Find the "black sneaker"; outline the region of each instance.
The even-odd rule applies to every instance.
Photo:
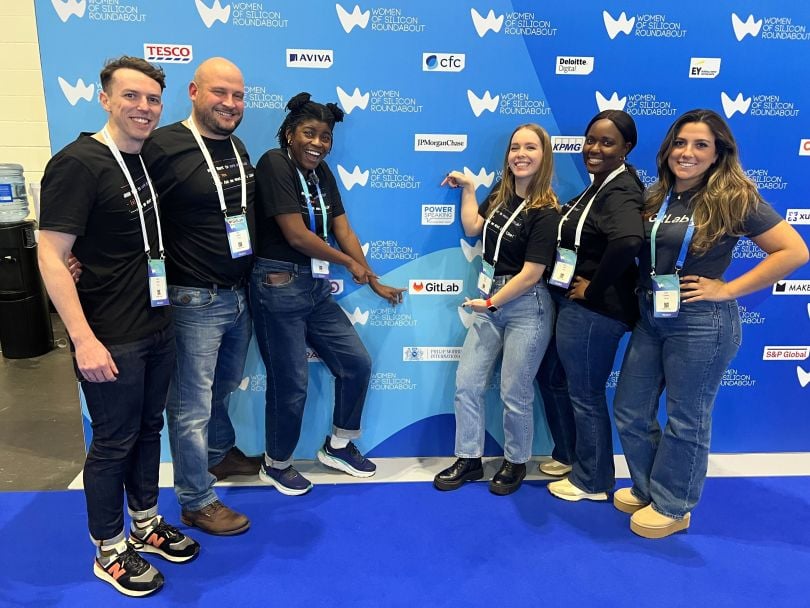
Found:
[[[317,456],[321,463],[331,468],[345,472],[353,476],[362,478],[374,476],[376,470],[376,465],[365,457],[351,441],[345,448],[335,448],[331,446],[330,440],[327,436],[323,447],[318,451]]]
[[[201,545],[163,520],[162,516],[158,515],[155,519],[155,523],[143,529],[133,526],[130,532],[130,542],[137,551],[156,554],[169,561],[176,563],[183,563],[193,560],[199,553]]]
[[[123,552],[115,554],[106,565],[102,565],[102,558],[97,557],[94,561],[94,574],[100,579],[109,583],[122,594],[132,597],[141,597],[149,595],[159,590],[164,585],[164,578],[161,573],[141,556],[137,552],[132,544],[126,541],[126,548]]]

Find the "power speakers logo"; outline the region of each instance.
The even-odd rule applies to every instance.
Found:
[[[746,114],[748,111],[751,104],[751,97],[743,98],[743,93],[738,93],[735,99],[730,98],[725,92],[721,92],[721,103],[726,117],[730,119],[735,113]]]
[[[610,13],[605,10],[603,13],[603,19],[606,30],[610,39],[613,41],[620,32],[626,35],[630,35],[632,31],[636,21],[635,17],[628,18],[625,12],[622,12],[618,18],[614,19]]]
[[[340,4],[336,4],[335,6],[338,17],[342,27],[346,33],[350,33],[355,27],[366,28],[368,24],[370,16],[370,10],[361,11],[359,5],[355,5],[351,13],[345,10]]]
[[[78,18],[82,18],[85,14],[87,6],[86,0],[51,0],[52,5],[58,16],[63,23],[68,21],[71,16],[75,16]]]
[[[205,26],[209,29],[218,21],[224,24],[227,23],[230,17],[231,7],[228,3],[224,7],[219,0],[215,0],[210,8],[203,0],[195,0],[195,4],[199,15]]]
[[[409,281],[409,293],[412,295],[459,295],[463,289],[463,280],[442,280],[420,279],[413,279]]]
[[[161,63],[189,63],[193,58],[192,45],[144,43],[144,57],[147,61]]]
[[[77,81],[75,85],[71,85],[70,83],[60,76],[58,80],[59,85],[65,97],[71,106],[75,106],[81,98],[89,102],[92,100],[95,89],[94,83],[86,84],[80,77]]]
[[[741,42],[746,35],[753,37],[758,36],[763,24],[763,19],[755,20],[753,15],[749,13],[747,20],[743,22],[737,15],[736,13],[732,13],[731,18],[732,26],[737,40]]]
[[[445,53],[423,52],[422,57],[422,71],[449,72],[459,72],[463,71],[466,65],[466,55],[458,53]]]

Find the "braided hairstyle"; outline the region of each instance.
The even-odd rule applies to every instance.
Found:
[[[288,134],[294,132],[298,125],[305,121],[313,119],[327,124],[331,131],[334,127],[335,123],[343,121],[344,113],[335,103],[323,104],[311,101],[311,95],[307,92],[301,92],[290,99],[286,107],[288,113],[278,130],[277,137],[281,148],[285,150],[288,146]]]

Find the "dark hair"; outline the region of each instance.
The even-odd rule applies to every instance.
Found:
[[[638,139],[636,126],[632,117],[627,113],[621,110],[608,109],[600,112],[594,116],[588,124],[585,130],[585,136],[594,123],[602,119],[606,119],[612,122],[624,139],[630,146],[628,153],[636,146]]]
[[[113,76],[114,72],[120,69],[130,69],[138,71],[157,82],[161,86],[161,91],[165,89],[165,74],[162,68],[154,66],[142,58],[123,55],[122,57],[107,60],[103,68],[100,73],[100,81],[102,89],[109,94],[109,86]]]
[[[313,119],[328,124],[330,130],[334,128],[334,123],[343,121],[344,113],[335,103],[320,104],[311,100],[311,95],[307,92],[300,92],[288,101],[286,108],[289,112],[280,126],[277,135],[280,146],[284,149],[288,147],[287,133],[295,130],[298,125],[307,120]]]

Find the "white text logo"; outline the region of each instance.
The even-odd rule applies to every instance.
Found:
[[[745,23],[734,13],[732,13],[731,18],[733,29],[737,40],[740,41],[747,35],[754,37],[758,36],[763,23],[762,19],[755,21],[754,16],[750,13]]]
[[[217,20],[224,24],[227,23],[230,16],[231,7],[228,3],[223,7],[219,0],[215,0],[210,8],[201,0],[195,0],[195,4],[199,15],[206,27],[210,29]]]
[[[335,7],[341,25],[346,33],[350,33],[354,27],[359,27],[364,30],[367,27],[371,11],[367,10],[363,13],[358,5],[355,5],[353,11],[350,13],[345,10],[340,4],[336,4]]]
[[[144,43],[144,57],[147,61],[154,62],[179,63],[189,63],[193,58],[192,49],[192,45],[168,44]]]
[[[494,10],[491,9],[485,18],[476,9],[471,8],[471,14],[472,20],[476,31],[482,39],[490,30],[496,33],[500,31],[503,25],[504,17],[503,15],[495,16]]]
[[[620,98],[615,90],[610,98],[605,98],[600,91],[596,91],[595,96],[599,111],[609,110],[607,109],[616,110],[624,110],[627,99],[627,96]]]
[[[341,105],[348,115],[355,109],[359,107],[360,109],[365,110],[368,105],[370,96],[370,95],[367,91],[364,95],[360,92],[359,88],[355,88],[353,93],[350,95],[339,86],[336,89],[339,100]]]
[[[351,190],[356,185],[364,186],[367,184],[369,177],[369,170],[363,171],[356,165],[351,173],[338,164],[338,174],[344,186],[347,190]]]
[[[737,94],[736,98],[732,99],[724,92],[721,92],[721,101],[724,112],[727,118],[731,118],[736,112],[743,114],[747,113],[751,103],[751,97],[743,98],[743,94],[741,92]]]
[[[483,96],[479,97],[471,90],[468,89],[467,95],[470,106],[475,116],[478,117],[486,110],[493,113],[497,109],[500,98],[499,95],[492,97],[489,90],[486,90]]]
[[[629,35],[632,31],[635,24],[635,17],[628,18],[625,12],[621,13],[618,19],[614,19],[607,11],[603,11],[603,19],[606,30],[610,39],[615,39],[619,32]]]
[[[721,58],[697,58],[693,57],[690,61],[690,65],[689,78],[699,78],[710,79],[715,78],[720,74]]]
[[[79,78],[75,85],[70,85],[62,76],[58,77],[58,82],[63,93],[71,106],[75,106],[78,103],[79,99],[84,99],[87,101],[91,101],[93,97],[95,86],[93,83],[87,84],[84,83],[83,79]]]
[[[78,18],[82,18],[84,16],[86,9],[86,0],[51,0],[52,5],[56,12],[62,22],[66,22],[70,17],[74,15]]]

